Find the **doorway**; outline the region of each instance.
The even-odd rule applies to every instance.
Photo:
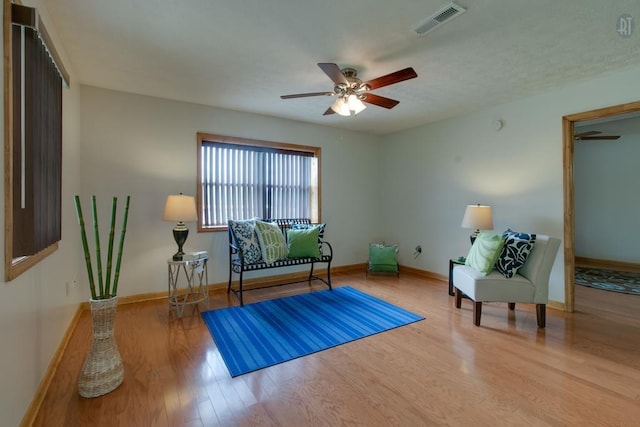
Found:
[[[575,305],[575,222],[574,163],[574,124],[578,122],[632,113],[640,111],[640,101],[631,103],[623,104],[565,116],[563,118],[563,177],[564,199],[564,269],[565,291],[565,311],[573,313]]]

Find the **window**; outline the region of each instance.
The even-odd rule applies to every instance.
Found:
[[[320,148],[198,133],[198,189],[197,200],[199,211],[199,231],[212,231],[226,229],[228,219],[271,218],[310,218],[312,222],[319,222],[320,202],[319,180],[320,172]]]
[[[5,127],[5,281],[11,280],[56,250],[58,242],[61,238],[62,115],[62,82],[68,83],[68,78],[35,9],[12,3],[8,0],[3,1],[4,16],[12,19],[4,19]]]

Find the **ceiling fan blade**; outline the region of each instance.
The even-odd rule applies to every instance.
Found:
[[[283,99],[301,98],[303,97],[324,96],[332,96],[336,94],[333,92],[314,92],[312,93],[303,93],[287,95],[280,96],[282,100]]]
[[[589,136],[577,137],[576,139],[581,141],[588,140],[616,140],[620,138],[620,136],[618,135],[605,135],[601,136]]]
[[[322,114],[326,116],[327,115],[335,114],[335,111],[330,107]]]
[[[409,67],[377,78],[363,83],[365,85],[369,86],[370,90],[372,90],[404,81],[409,79],[416,78],[417,74],[413,68]]]
[[[328,75],[335,84],[343,84],[348,85],[349,83],[336,63],[318,63],[317,65]]]
[[[574,137],[578,138],[583,137],[595,135],[602,133],[603,132],[595,131],[589,131],[580,133],[574,135]]]
[[[394,107],[399,104],[399,101],[370,93],[365,93],[362,100],[363,102],[379,106],[385,108],[390,109]]]

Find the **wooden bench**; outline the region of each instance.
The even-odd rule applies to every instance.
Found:
[[[233,292],[240,301],[241,306],[244,306],[243,296],[243,292],[258,289],[295,283],[299,283],[302,281],[295,281],[245,289],[243,287],[243,274],[247,272],[278,268],[290,267],[300,265],[310,265],[310,271],[306,281],[319,280],[326,284],[332,290],[331,282],[330,267],[333,255],[332,247],[328,242],[324,241],[322,234],[319,237],[318,242],[321,254],[320,257],[302,258],[289,258],[278,260],[270,264],[263,261],[252,263],[245,262],[245,257],[231,226],[229,228],[229,279],[227,293]],[[267,219],[261,220],[267,222],[277,223],[286,239],[287,235],[287,230],[291,229],[294,224],[306,225],[310,226],[313,225],[309,218],[300,218],[296,219]],[[314,268],[316,263],[325,263],[327,266],[327,280],[314,275]],[[238,286],[236,290],[232,285],[234,273],[239,275]]]

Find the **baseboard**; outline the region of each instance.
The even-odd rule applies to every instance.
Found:
[[[448,275],[444,275],[424,270],[419,269],[412,267],[400,265],[400,273],[409,273],[424,278],[437,280],[441,281],[448,282]]]
[[[579,257],[575,256],[575,265],[580,267],[589,268],[595,268],[615,270],[632,272],[636,273],[640,273],[640,264],[636,263],[618,261],[598,259],[585,257]]]
[[[565,303],[564,303],[557,301],[549,300],[547,304],[547,307],[558,310],[563,311],[567,311]]]
[[[60,362],[78,322],[83,309],[81,303],[77,308],[67,329],[58,347],[51,360],[43,378],[40,383],[32,400],[21,421],[20,426],[32,426],[39,411],[45,396],[56,372]]]

